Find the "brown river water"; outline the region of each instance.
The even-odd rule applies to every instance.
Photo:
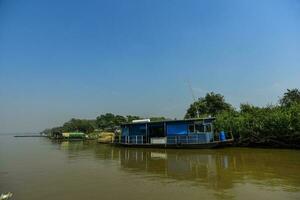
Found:
[[[109,200],[155,200],[167,199],[171,200],[216,199],[243,199],[248,200],[268,199],[277,200],[300,199],[300,150],[261,149],[239,148],[231,148],[204,150],[179,150],[122,148],[90,142],[54,142],[46,138],[15,138],[10,135],[0,135],[0,193],[11,192],[15,195],[11,199],[20,200]]]

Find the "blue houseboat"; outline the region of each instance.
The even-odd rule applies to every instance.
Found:
[[[121,134],[115,138],[115,144],[124,146],[143,147],[176,148],[211,148],[218,147],[230,144],[233,142],[232,134],[230,137],[223,132],[219,133],[214,133],[213,122],[216,118],[203,118],[201,119],[173,120],[154,122],[150,122],[150,120],[136,120],[131,123],[121,125]]]

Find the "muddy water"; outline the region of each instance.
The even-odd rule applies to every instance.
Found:
[[[176,150],[119,148],[108,145],[102,145],[91,142],[65,142],[59,143],[43,138],[16,138],[6,135],[0,135],[0,193],[8,191],[15,193],[13,199],[32,200],[54,200],[111,199],[134,200],[157,199],[188,200],[199,199],[257,199],[300,199],[300,151],[290,150],[231,148],[212,150]]]

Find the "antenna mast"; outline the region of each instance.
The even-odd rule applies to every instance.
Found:
[[[192,87],[191,86],[189,79],[187,82],[188,82],[188,85],[190,89],[194,102],[195,103],[196,111],[197,118],[200,118],[199,111],[196,101],[196,98]]]

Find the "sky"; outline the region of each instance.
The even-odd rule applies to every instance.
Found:
[[[193,99],[190,84],[196,97],[200,97],[211,91],[224,95],[226,100],[237,108],[242,103],[248,103],[260,106],[277,103],[279,98],[287,88],[300,88],[300,0],[135,0],[91,0],[87,1],[67,0],[0,0],[0,133],[38,132],[46,128],[62,125],[66,121],[72,118],[83,118],[92,119],[107,112],[123,115],[138,115],[143,117],[156,116],[165,116],[171,118],[182,118]]]

